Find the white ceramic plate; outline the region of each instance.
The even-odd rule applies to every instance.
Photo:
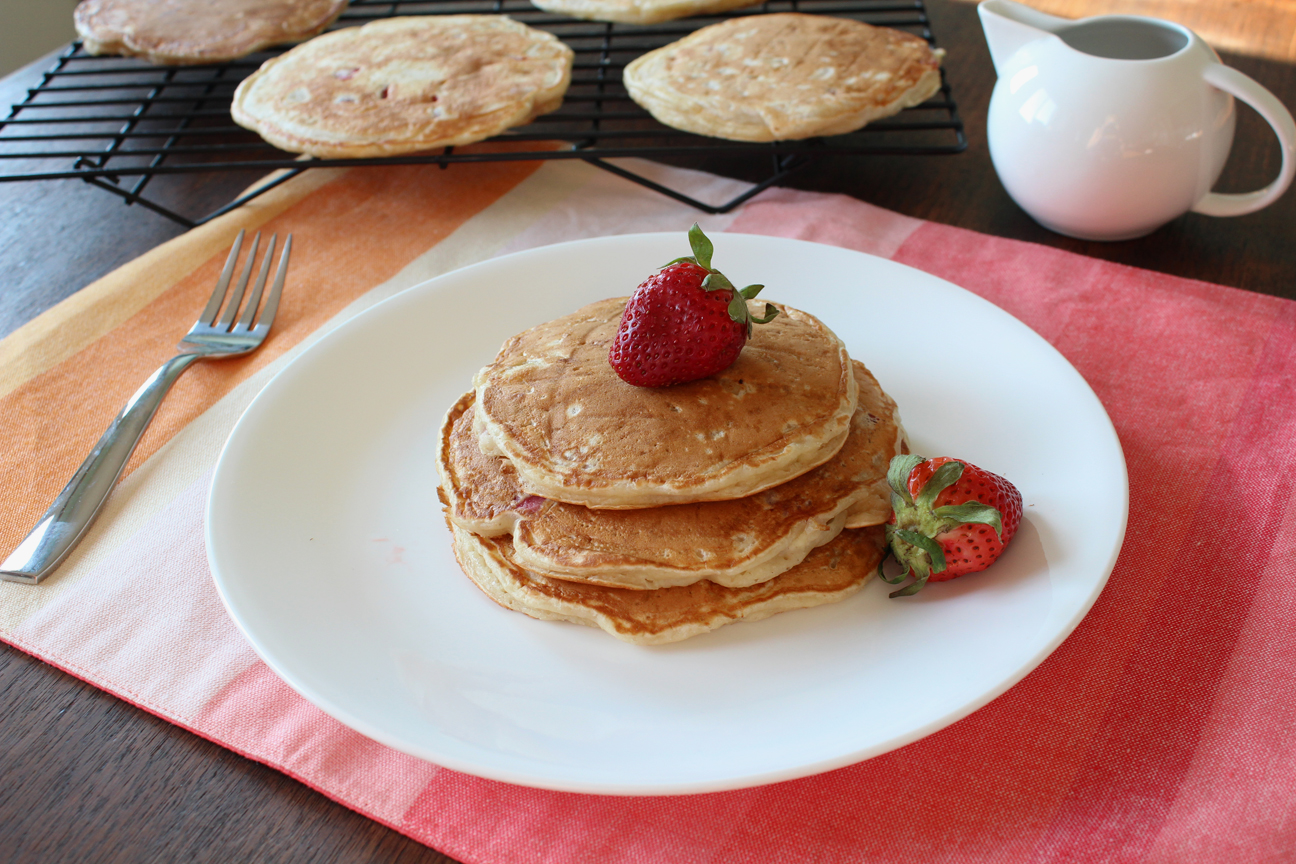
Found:
[[[917,453],[962,457],[1011,479],[1024,495],[1026,519],[1005,556],[992,569],[895,601],[877,580],[846,602],[733,625],[675,645],[647,648],[622,643],[591,627],[534,620],[496,606],[457,568],[435,493],[434,441],[441,417],[508,336],[603,297],[627,293],[655,268],[689,250],[682,233],[611,237],[539,248],[456,271],[397,295],[334,331],[282,371],[253,402],[230,436],[216,469],[207,512],[207,544],[216,584],[233,618],[263,659],[298,692],[339,721],[393,748],[468,773],[541,788],[614,794],[672,794],[735,788],[809,775],[883,753],[942,728],[988,702],[1032,670],[1070,633],[1095,600],[1114,564],[1124,533],[1128,495],[1122,451],[1108,417],[1090,388],[1061,355],[1017,319],[961,288],[908,267],[853,251],[790,240],[732,234],[714,236],[717,263],[738,285],[762,281],[768,296],[816,314],[833,328],[897,400]]]

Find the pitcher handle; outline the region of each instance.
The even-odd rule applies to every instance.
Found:
[[[1253,212],[1268,206],[1286,191],[1296,175],[1296,123],[1287,108],[1265,88],[1248,76],[1228,66],[1213,63],[1204,70],[1203,76],[1207,83],[1247,103],[1268,122],[1279,139],[1282,157],[1279,177],[1265,188],[1253,192],[1237,194],[1209,193],[1192,207],[1193,212],[1216,216],[1235,216]]]

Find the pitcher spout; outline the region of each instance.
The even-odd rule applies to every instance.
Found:
[[[1055,33],[1072,24],[1071,20],[1047,14],[1012,0],[983,0],[978,6],[978,12],[997,74],[1001,74],[1008,60],[1024,45]]]

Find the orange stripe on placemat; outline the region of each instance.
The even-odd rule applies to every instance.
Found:
[[[127,469],[128,473],[239,383],[299,343],[368,290],[390,278],[537,170],[538,162],[496,162],[439,169],[428,165],[352,170],[267,222],[262,231],[296,234],[288,280],[272,336],[262,349],[247,357],[198,364],[175,386]],[[0,530],[0,557],[13,549],[75,470],[109,422],[138,386],[171,354],[171,348],[196,317],[213,288],[224,259],[224,251],[189,274],[107,336],[0,397],[1,480],[7,500]]]
[[[16,387],[64,361],[119,326],[210,257],[227,250],[240,227],[253,231],[345,173],[349,169],[312,169],[260,195],[256,199],[193,230],[165,242],[103,276],[0,340],[0,400]],[[251,188],[273,181],[282,171],[267,175]]]

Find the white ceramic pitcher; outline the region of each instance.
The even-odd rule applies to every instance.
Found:
[[[1092,240],[1119,240],[1142,236],[1190,210],[1212,216],[1236,216],[1266,207],[1287,189],[1296,173],[1296,125],[1287,109],[1269,92],[1244,74],[1221,64],[1216,53],[1191,31],[1173,23],[1145,17],[1114,15],[1072,20],[1051,16],[1009,0],[985,0],[977,7],[998,77],[989,108],[988,143],[995,170],[1012,198],[1041,225],[1062,234]],[[1236,116],[1234,95],[1251,106],[1274,128],[1283,149],[1279,177],[1266,188],[1245,195],[1210,192],[1224,165],[1233,139]]]

